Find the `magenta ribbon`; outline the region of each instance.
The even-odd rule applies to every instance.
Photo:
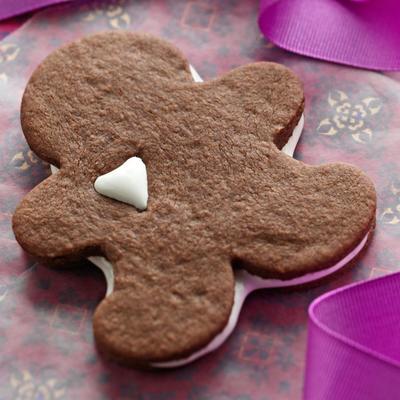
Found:
[[[259,26],[264,35],[272,42],[278,46],[290,51],[319,59],[336,62],[358,67],[376,70],[400,70],[400,0],[367,0],[363,1],[347,0],[260,0]]]
[[[0,0],[0,20],[6,19],[12,17],[29,12],[45,7],[52,5],[57,4],[68,2],[73,0]]]
[[[387,276],[347,286],[330,292],[316,299],[309,308],[309,323],[307,360],[303,400],[400,400],[400,272]]]

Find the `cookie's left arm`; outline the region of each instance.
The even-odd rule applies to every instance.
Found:
[[[286,143],[300,119],[304,109],[304,96],[301,82],[291,70],[282,65],[269,62],[260,62],[237,68],[215,81],[210,82],[210,89],[217,97],[216,102],[224,104],[225,112],[235,116],[245,129],[245,133],[241,130],[240,135],[247,134],[256,135],[261,141],[273,141],[280,149]]]

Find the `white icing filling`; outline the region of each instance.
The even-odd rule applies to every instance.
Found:
[[[192,65],[188,66],[190,67],[190,71],[192,75],[194,81],[200,83],[198,82],[203,82],[202,78],[200,76],[197,71],[196,71]]]
[[[290,280],[268,279],[263,279],[257,276],[251,274],[244,270],[235,271],[235,286],[234,301],[230,316],[227,324],[221,332],[215,336],[213,340],[204,347],[196,352],[185,358],[175,360],[166,362],[152,363],[152,367],[166,368],[170,368],[182,366],[191,362],[215,350],[223,344],[231,334],[237,323],[242,306],[248,294],[255,290],[269,288],[276,288],[296,286],[311,282],[327,276],[337,271],[343,267],[357,255],[365,245],[368,238],[368,233],[354,250],[333,266],[313,273],[309,273],[299,277]],[[90,261],[103,271],[106,279],[107,287],[106,297],[113,292],[114,286],[114,275],[112,265],[103,257],[95,256],[97,257],[89,257]],[[302,132],[304,124],[304,116],[303,114],[287,143],[281,151],[292,157]],[[194,81],[198,82],[202,82],[201,78],[191,65],[190,68]],[[51,170],[54,174],[58,169],[52,165]],[[147,177],[146,179],[146,192],[147,190]],[[112,172],[116,171],[124,165],[123,165]],[[125,201],[118,198],[116,200]]]
[[[138,157],[130,158],[117,168],[105,174],[98,177],[94,183],[94,187],[97,192],[103,195],[116,200],[132,205],[141,211],[147,209],[148,193],[147,172],[146,167],[142,160]]]
[[[300,119],[291,136],[288,141],[282,149],[281,151],[289,156],[293,157],[294,152],[303,130],[304,124],[304,115],[303,113]]]

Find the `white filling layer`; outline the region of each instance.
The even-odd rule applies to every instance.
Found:
[[[368,238],[368,233],[354,250],[332,267],[289,280],[267,279],[263,279],[251,274],[244,270],[235,271],[235,285],[234,302],[228,322],[224,329],[207,345],[188,357],[167,362],[153,363],[150,365],[160,368],[172,368],[182,366],[191,362],[215,350],[225,342],[232,332],[236,325],[243,304],[248,294],[255,290],[267,288],[276,288],[296,286],[311,282],[327,276],[337,271],[343,267],[357,255],[365,245]],[[110,295],[114,289],[114,276],[112,264],[103,257],[97,256],[87,258],[100,269],[105,275],[107,287],[106,296]],[[281,151],[288,155],[293,156],[297,144],[301,135],[304,124],[304,114],[302,116],[292,135]],[[194,81],[199,82],[203,81],[191,65],[190,68]],[[54,173],[59,169],[51,165],[51,172]]]

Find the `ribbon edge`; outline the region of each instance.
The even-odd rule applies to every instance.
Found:
[[[267,19],[268,18],[264,15],[268,13],[268,6],[265,6],[264,10],[261,11],[258,18],[258,25],[259,29],[262,33],[268,40],[279,48],[294,54],[304,56],[310,58],[314,60],[337,64],[343,66],[343,65],[350,68],[354,68],[382,72],[396,72],[400,71],[400,61],[398,66],[371,66],[368,62],[361,64],[357,62],[351,62],[335,57],[328,57],[301,49],[293,48],[295,47],[285,44],[283,44],[277,39],[268,35],[266,30],[262,26],[262,19]]]
[[[366,355],[398,369],[400,369],[400,362],[381,353],[371,349],[335,331],[325,324],[322,323],[318,318],[316,314],[316,308],[324,301],[335,296],[340,295],[347,291],[354,289],[355,287],[372,285],[379,281],[387,280],[400,275],[400,271],[395,273],[391,274],[375,278],[375,279],[360,281],[342,287],[328,292],[315,299],[310,305],[308,311],[308,315],[311,323],[318,329],[330,337],[340,342],[346,346],[354,349]]]

